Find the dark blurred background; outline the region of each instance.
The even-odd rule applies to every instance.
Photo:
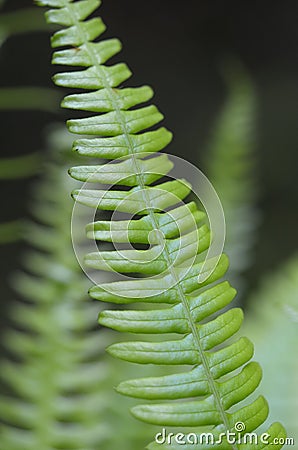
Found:
[[[258,284],[259,276],[278,266],[297,249],[298,235],[297,190],[296,174],[298,165],[298,132],[297,128],[298,104],[298,2],[293,0],[277,1],[254,1],[190,0],[186,2],[171,0],[143,2],[139,0],[105,0],[100,12],[108,28],[107,37],[117,36],[122,40],[124,47],[121,57],[128,64],[135,74],[131,81],[132,85],[149,84],[155,88],[155,102],[166,116],[165,125],[175,133],[175,139],[167,151],[192,161],[203,169],[204,152],[216,118],[225,100],[226,92],[220,69],[223,60],[228,57],[236,57],[242,62],[255,83],[258,99],[256,150],[259,166],[256,175],[259,185],[258,207],[262,216],[255,253],[256,257],[253,267],[247,273],[251,288]],[[20,85],[52,86],[50,78],[55,71],[50,65],[51,50],[48,33],[36,33],[9,38],[0,51],[0,87]],[[44,128],[50,122],[64,120],[68,115],[62,110],[56,113],[36,112],[1,112],[1,156],[8,156],[24,154],[43,148],[44,143]],[[27,198],[32,180],[1,182],[1,221],[14,219],[26,215],[29,202]],[[1,246],[2,308],[3,312],[13,295],[8,286],[11,271],[20,265],[21,243]],[[32,6],[32,0],[8,0],[2,12]]]

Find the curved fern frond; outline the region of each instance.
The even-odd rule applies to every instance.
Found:
[[[225,251],[230,258],[229,276],[231,283],[237,288],[238,296],[243,294],[244,287],[243,273],[251,262],[251,255],[254,242],[254,233],[258,219],[257,211],[253,205],[256,195],[256,169],[254,149],[256,102],[254,88],[249,77],[239,63],[231,62],[224,67],[223,75],[228,89],[228,97],[212,133],[211,140],[208,145],[206,171],[215,188],[219,194],[225,213],[226,231]]]
[[[53,53],[53,63],[84,68],[57,74],[54,78],[56,84],[64,87],[84,89],[91,92],[68,95],[63,102],[63,107],[95,112],[93,116],[68,121],[69,131],[91,137],[78,139],[74,144],[74,150],[81,155],[112,160],[108,165],[72,168],[71,174],[82,181],[106,183],[112,188],[74,191],[73,197],[82,204],[95,208],[140,216],[131,220],[99,221],[88,226],[88,232],[99,241],[125,242],[130,245],[141,242],[150,243],[153,234],[153,244],[149,250],[128,249],[117,252],[99,252],[86,256],[86,263],[94,268],[154,276],[141,279],[115,281],[95,286],[90,291],[91,296],[99,300],[114,303],[157,303],[163,305],[163,309],[118,311],[112,310],[101,313],[99,321],[102,325],[135,333],[146,333],[159,336],[162,340],[123,342],[108,347],[109,353],[121,359],[142,364],[183,365],[193,366],[190,371],[157,377],[133,380],[121,383],[118,388],[119,392],[133,397],[162,402],[135,406],[132,410],[134,416],[143,421],[165,426],[213,427],[214,435],[232,429],[237,421],[244,421],[247,431],[255,430],[264,422],[268,414],[267,402],[261,395],[248,404],[232,408],[253,393],[261,380],[261,371],[257,364],[248,362],[253,355],[253,347],[249,340],[242,338],[228,345],[222,345],[241,327],[242,311],[236,308],[215,317],[216,313],[233,299],[235,291],[228,283],[219,281],[227,270],[228,262],[225,256],[221,257],[211,275],[202,282],[197,275],[204,269],[209,273],[214,261],[209,261],[206,268],[200,255],[207,247],[197,239],[203,223],[201,214],[194,203],[181,204],[187,197],[191,189],[185,180],[160,181],[171,169],[166,157],[161,161],[154,153],[165,148],[173,136],[164,128],[149,130],[164,118],[155,106],[139,106],[152,98],[152,88],[119,88],[132,74],[124,63],[107,66],[105,62],[121,50],[120,41],[113,39],[99,42],[95,41],[106,29],[100,18],[87,19],[99,4],[98,0],[69,1],[65,0],[39,0],[38,4],[54,7],[46,13],[48,21],[66,27],[54,34],[51,46],[64,48]],[[270,428],[271,442],[276,435],[285,436],[282,425],[276,423]],[[219,448],[240,449],[242,444],[229,445],[225,440]],[[180,229],[173,217],[187,216]],[[181,251],[177,253],[176,239],[180,239]],[[153,170],[148,170],[148,159],[153,165]],[[167,333],[175,333],[173,340]]]

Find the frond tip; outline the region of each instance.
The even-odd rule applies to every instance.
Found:
[[[108,351],[119,358],[142,364],[191,365],[190,371],[123,382],[118,388],[119,392],[133,397],[166,402],[135,406],[132,412],[138,419],[159,425],[213,427],[215,433],[228,432],[240,420],[245,423],[247,432],[254,430],[266,420],[268,413],[267,401],[261,396],[244,406],[234,407],[254,392],[261,379],[261,370],[257,363],[249,362],[253,353],[252,344],[245,337],[227,345],[223,344],[238,331],[242,322],[242,310],[235,308],[218,316],[219,311],[230,303],[236,292],[228,283],[220,281],[229,266],[226,256],[204,263],[204,254],[210,243],[209,231],[204,222],[204,215],[193,202],[184,203],[191,189],[188,183],[182,180],[161,181],[162,177],[170,173],[171,165],[166,156],[155,155],[171,141],[171,133],[161,127],[151,131],[151,127],[159,124],[163,117],[155,106],[140,106],[151,98],[152,90],[146,86],[141,88],[119,88],[132,74],[124,63],[106,66],[105,62],[120,50],[120,42],[113,40],[94,42],[105,30],[104,22],[95,18],[85,21],[87,17],[98,5],[97,1],[44,0],[40,3],[58,8],[47,13],[47,19],[66,27],[53,35],[52,47],[68,47],[54,53],[53,62],[70,66],[83,66],[85,69],[57,74],[54,79],[57,85],[91,91],[67,96],[63,103],[63,107],[99,113],[90,117],[70,120],[67,125],[73,133],[90,136],[75,140],[74,149],[81,155],[113,161],[100,166],[81,166],[70,169],[71,175],[80,180],[109,184],[109,189],[78,190],[73,193],[75,200],[87,206],[101,210],[137,215],[130,220],[95,221],[87,226],[87,236],[98,241],[127,244],[122,251],[106,250],[87,255],[86,262],[91,268],[147,276],[147,278],[115,281],[91,288],[90,295],[99,300],[114,303],[141,303],[163,305],[158,308],[146,309],[112,310],[103,312],[99,319],[101,324],[121,331],[155,335],[161,340],[124,342],[110,346]],[[198,280],[199,272],[213,265],[214,271],[203,283]],[[143,250],[131,249],[132,243],[151,243],[151,248]],[[272,435],[285,435],[281,424],[271,426]],[[217,448],[226,449],[240,449],[241,445],[224,443]],[[175,337],[164,338],[173,332]]]

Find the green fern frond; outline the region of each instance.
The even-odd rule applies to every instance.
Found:
[[[104,32],[105,26],[100,18],[87,19],[99,5],[99,0],[70,1],[66,0],[38,0],[39,4],[55,8],[46,13],[48,21],[65,26],[52,37],[52,47],[64,47],[54,53],[53,64],[84,67],[83,69],[57,74],[54,78],[56,84],[64,87],[84,89],[90,92],[68,95],[63,102],[64,107],[97,113],[90,117],[68,121],[69,131],[91,137],[78,139],[74,144],[74,150],[81,155],[115,161],[109,165],[75,167],[69,171],[74,178],[84,181],[109,184],[113,189],[76,190],[72,196],[80,203],[95,208],[140,216],[131,220],[97,221],[86,228],[89,236],[103,242],[138,244],[152,244],[149,250],[125,249],[120,251],[101,251],[86,256],[86,262],[90,267],[154,277],[104,283],[89,290],[92,297],[106,302],[127,304],[131,303],[162,304],[164,308],[145,310],[109,310],[100,314],[99,322],[103,325],[123,331],[161,336],[161,340],[124,342],[110,346],[108,352],[121,359],[142,364],[191,365],[192,370],[163,376],[132,380],[121,383],[117,391],[129,396],[162,402],[135,406],[132,410],[134,416],[143,421],[164,426],[212,427],[215,435],[232,429],[237,421],[244,421],[247,432],[255,430],[266,420],[268,409],[266,400],[260,396],[247,405],[232,408],[255,391],[261,379],[261,371],[258,364],[250,362],[253,352],[252,344],[244,337],[226,346],[221,345],[241,327],[242,311],[235,308],[214,318],[214,314],[231,302],[236,292],[228,283],[219,281],[227,270],[228,262],[224,255],[220,258],[213,273],[204,281],[197,279],[204,266],[201,254],[209,247],[208,238],[198,243],[198,235],[207,233],[202,214],[193,202],[180,205],[190,192],[190,186],[184,179],[156,183],[172,169],[168,158],[154,155],[171,141],[172,134],[163,127],[148,131],[162,120],[163,116],[155,106],[139,106],[152,98],[152,88],[119,88],[132,74],[125,64],[104,65],[109,59],[120,51],[121,45],[117,39],[93,42]],[[284,428],[277,422],[270,428],[271,440],[277,435],[285,436]],[[218,448],[241,449],[243,444],[230,445],[226,441]],[[162,338],[174,332],[175,338]],[[151,158],[145,157],[144,152],[150,154]],[[114,185],[131,188],[120,189]]]
[[[4,343],[11,358],[1,361],[0,379],[6,390],[0,397],[1,439],[1,448],[7,450],[85,449],[92,450],[100,448],[111,433],[107,423],[103,420],[107,407],[107,401],[102,384],[111,377],[106,364],[97,362],[110,340],[104,333],[100,340],[94,328],[93,318],[99,309],[85,299],[86,280],[80,276],[80,270],[72,251],[69,224],[72,206],[65,195],[75,183],[65,179],[64,161],[61,156],[56,162],[45,166],[46,179],[38,187],[38,197],[34,208],[38,211],[38,223],[33,222],[27,226],[26,233],[29,241],[36,248],[26,257],[24,273],[14,277],[13,283],[20,295],[25,301],[18,302],[12,310],[11,316],[14,326],[5,334]],[[48,205],[48,214],[44,215],[42,211],[45,204]],[[50,226],[54,218],[55,227]]]
[[[298,257],[296,254],[277,271],[267,276],[258,290],[254,292],[248,303],[250,307],[246,316],[245,331],[252,336],[256,347],[256,355],[261,363],[264,371],[264,391],[270,403],[270,415],[273,419],[278,416],[286,425],[289,437],[294,438],[298,442],[297,422],[298,406],[298,392],[297,388],[298,366],[297,354],[298,331]],[[274,349],[274,357],[272,357],[272,349]]]
[[[225,251],[230,258],[229,277],[231,282],[236,288],[239,296],[244,289],[244,282],[242,274],[251,262],[251,256],[258,216],[254,203],[256,198],[256,169],[254,147],[256,104],[255,91],[251,80],[239,63],[230,63],[225,65],[223,73],[228,90],[228,97],[216,125],[208,146],[206,171],[215,188],[219,194],[225,212],[226,228],[226,234]]]

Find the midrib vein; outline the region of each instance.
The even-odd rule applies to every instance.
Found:
[[[107,91],[120,124],[132,159],[134,169],[138,182],[138,186],[140,189],[145,205],[149,205],[147,209],[154,228],[158,229],[158,223],[153,212],[154,207],[151,204],[150,196],[148,196],[147,188],[137,160],[132,141],[122,116],[122,112],[119,108],[116,99],[116,94],[110,86],[104,72],[101,68],[96,56],[81,26],[81,23],[73,13],[69,7],[69,2],[66,0],[65,5],[73,22],[76,27],[78,32],[89,55],[91,61],[96,70],[98,79],[103,82],[104,87]],[[207,376],[208,382],[223,424],[227,431],[230,429],[227,415],[222,405],[220,396],[210,370],[209,365],[201,344],[200,339],[196,325],[192,318],[190,307],[176,274],[172,267],[172,263],[168,249],[167,240],[165,240],[163,255],[170,268],[170,274],[174,281],[177,290],[185,311],[197,349]],[[159,245],[163,244],[162,238],[158,235]],[[231,446],[232,450],[237,450],[239,446]]]

